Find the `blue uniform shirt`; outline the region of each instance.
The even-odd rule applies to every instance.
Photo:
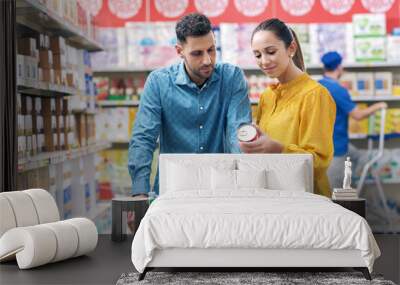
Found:
[[[129,146],[128,168],[132,181],[132,194],[147,193],[150,188],[149,182],[153,152],[156,146],[157,139],[159,136],[160,153],[236,153],[240,152],[236,134],[239,124],[251,122],[251,108],[247,93],[247,85],[242,71],[238,67],[224,63],[217,63],[211,77],[207,80],[201,88],[191,81],[185,70],[183,62],[154,71],[149,75],[144,88],[134,126],[133,133]],[[158,174],[155,182],[154,189],[158,194]]]
[[[327,88],[334,100],[336,104],[336,119],[335,121],[333,138],[334,142],[334,156],[341,156],[345,155],[348,151],[349,138],[348,133],[348,117],[350,112],[353,111],[356,106],[357,105],[353,102],[347,89],[342,86],[335,80],[331,78],[324,76],[324,78],[319,81],[323,86]]]

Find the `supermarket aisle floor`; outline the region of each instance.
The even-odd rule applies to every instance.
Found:
[[[130,255],[130,250],[132,238],[128,238],[125,242],[117,243],[111,241],[110,235],[99,235],[99,241],[96,250],[87,256],[83,256],[59,262],[28,270],[19,270],[15,262],[11,262],[0,264],[0,284],[4,285],[15,284],[102,284],[115,284],[122,273],[127,272],[132,272],[134,268],[131,262]]]
[[[119,243],[112,242],[109,235],[100,235],[98,245],[95,251],[86,256],[76,258],[57,263],[47,265],[29,270],[19,270],[15,262],[0,264],[0,284],[4,285],[15,284],[111,284],[115,284],[121,274],[125,272],[130,272],[135,271],[130,259],[130,249],[132,237],[123,242]],[[374,235],[382,252],[382,256],[376,261],[374,271],[377,273],[383,274],[385,278],[393,281],[397,284],[400,284],[400,273],[398,269],[400,266],[400,234],[395,235]]]

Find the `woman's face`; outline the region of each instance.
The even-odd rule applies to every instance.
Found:
[[[254,34],[252,42],[252,49],[257,63],[261,70],[268,76],[272,78],[278,78],[286,71],[291,60],[291,56],[294,54],[295,50],[293,43],[287,48],[285,47],[284,42],[277,37],[273,32],[269,31],[259,31]]]

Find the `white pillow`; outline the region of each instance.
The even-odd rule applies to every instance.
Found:
[[[260,170],[236,170],[236,174],[237,188],[267,188],[267,171],[264,169]]]
[[[238,170],[255,170],[266,169],[266,174],[267,188],[273,190],[303,191],[306,191],[307,183],[306,171],[305,166],[305,161],[276,161],[273,163],[267,163],[261,160],[238,160]]]
[[[287,172],[277,169],[269,169],[267,173],[268,189],[278,190],[299,191],[306,191],[306,179],[305,175],[304,162],[303,163],[295,164],[291,170]]]
[[[179,159],[181,160],[168,161],[167,166],[166,164],[167,169],[166,186],[167,191],[171,191],[198,190],[212,190],[211,175],[211,168],[220,169],[235,169],[236,161],[232,160],[204,161],[193,161],[185,159]]]
[[[203,167],[193,166],[189,167],[181,164],[169,163],[168,170],[169,175],[167,181],[167,187],[168,191],[181,191],[197,189],[211,189],[210,167]]]
[[[226,169],[220,169],[212,168],[211,171],[211,179],[212,183],[211,188],[214,190],[222,189],[229,190],[235,190],[236,188],[236,170]]]

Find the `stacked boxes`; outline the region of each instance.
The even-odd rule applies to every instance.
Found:
[[[340,79],[340,83],[346,88],[348,89],[352,96],[392,96],[393,92],[393,74],[390,72],[360,72],[354,73],[350,72],[346,72]]]
[[[354,14],[353,17],[354,45],[355,57],[356,61],[386,61],[386,19],[385,14]]]
[[[38,67],[39,56],[39,52],[37,48],[37,42],[35,38],[20,38],[17,42],[17,80],[18,84],[29,87],[34,87],[37,83],[38,78],[39,74]]]

